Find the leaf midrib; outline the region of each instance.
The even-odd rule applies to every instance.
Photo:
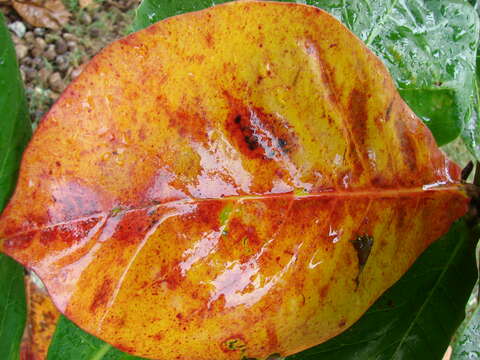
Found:
[[[61,222],[54,223],[7,235],[1,234],[5,237],[0,237],[0,253],[2,248],[2,242],[5,240],[47,229],[55,228],[55,227],[107,216],[117,216],[136,211],[141,211],[155,209],[165,206],[172,206],[195,203],[214,201],[244,201],[257,200],[280,199],[287,199],[302,200],[320,198],[333,198],[337,197],[342,198],[392,198],[408,196],[430,196],[436,192],[450,192],[455,191],[461,193],[462,184],[458,183],[451,183],[449,184],[441,184],[426,188],[432,184],[427,184],[420,187],[406,188],[401,188],[343,191],[333,190],[335,191],[326,190],[322,192],[303,194],[286,193],[274,194],[250,195],[239,195],[214,198],[186,198],[142,206],[126,208],[121,208],[121,205],[107,211],[98,212]],[[467,198],[466,194],[463,195]]]

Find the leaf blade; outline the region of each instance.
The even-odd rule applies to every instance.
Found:
[[[57,327],[48,352],[47,360],[81,359],[84,360],[141,360],[141,358],[124,353],[108,344],[82,330],[62,315],[57,323]]]
[[[451,337],[464,317],[464,305],[468,299],[476,279],[476,271],[474,250],[475,245],[465,221],[461,220],[453,225],[449,233],[432,245],[417,261],[407,273],[374,304],[360,320],[344,333],[325,343],[288,358],[292,360],[311,360],[320,358],[327,360],[331,359],[346,360],[354,358],[379,360],[406,359],[418,357],[435,360],[441,359],[450,341]],[[465,281],[458,281],[458,274],[465,277]],[[443,333],[437,330],[445,326]],[[365,338],[365,334],[370,334],[369,338]],[[368,331],[374,327],[375,331]]]
[[[13,190],[16,181],[20,158],[24,147],[31,134],[31,129],[26,108],[26,101],[21,80],[16,61],[15,52],[6,27],[4,17],[0,13],[0,47],[2,51],[0,58],[0,84],[3,90],[8,83],[8,90],[0,92],[0,111],[2,115],[0,123],[0,209],[3,209]],[[0,253],[0,306],[0,358],[15,360],[19,358],[19,347],[26,319],[26,302],[23,281],[23,268],[12,259]]]
[[[479,348],[480,340],[480,307],[478,304],[476,308],[464,325],[461,332],[458,335],[457,340],[453,344],[452,348],[453,348],[451,360],[467,360],[480,359],[480,352]]]

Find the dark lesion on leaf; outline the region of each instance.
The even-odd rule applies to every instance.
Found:
[[[226,351],[239,351],[243,352],[246,350],[247,346],[244,340],[241,337],[235,338],[236,337],[228,339],[222,344],[222,348]]]
[[[359,278],[362,271],[366,264],[370,254],[373,246],[374,240],[373,236],[367,234],[363,234],[365,235],[358,236],[353,240],[351,242],[357,254],[359,270],[356,278],[355,279],[357,289],[359,285]]]
[[[385,115],[385,121],[391,120],[390,119],[394,103],[394,100],[391,100],[387,108]]]

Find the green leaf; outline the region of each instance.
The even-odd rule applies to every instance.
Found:
[[[476,159],[480,161],[480,123],[479,119],[480,115],[480,49],[477,47],[476,60],[476,75],[474,81],[474,111],[469,122],[466,125],[463,131],[462,136],[464,141],[471,153],[475,155]],[[478,2],[476,2],[475,7],[477,14],[480,13],[480,6]]]
[[[26,303],[23,278],[23,269],[20,265],[10,258],[0,253],[0,348],[0,358],[3,360],[19,360],[19,348],[26,320]]]
[[[0,209],[4,208],[15,186],[17,177],[20,159],[24,149],[32,133],[23,86],[15,55],[15,51],[3,18],[0,13],[0,89],[2,89],[0,96],[0,203]]]
[[[140,360],[141,358],[126,354],[97,338],[85,332],[79,328],[69,320],[61,315],[48,352],[47,360],[136,360]]]
[[[459,136],[464,128],[475,126],[471,120],[472,108],[472,96],[474,92],[475,54],[477,46],[479,29],[478,17],[468,2],[460,0],[307,0],[298,2],[316,6],[328,11],[338,18],[370,47],[385,63],[396,81],[400,94],[422,120],[429,126],[439,145],[446,144]],[[205,0],[143,0],[137,12],[134,27],[137,30],[152,24],[159,20],[189,11],[199,10],[215,4],[228,2],[224,0],[209,1]],[[471,150],[471,134],[464,131],[463,137]]]
[[[460,334],[459,333],[456,341],[453,345],[453,350],[451,360],[473,360],[480,359],[480,305],[477,305],[477,307],[470,318],[465,323]]]
[[[14,47],[12,43],[2,14],[0,12],[0,90],[0,141],[0,211],[3,209],[10,196],[16,181],[21,155],[26,144],[31,135],[31,127],[28,116],[24,91],[16,60]],[[19,347],[26,319],[26,304],[23,279],[23,268],[7,256],[0,253],[0,359],[15,360],[19,359]]]
[[[327,342],[286,359],[291,360],[343,360],[358,359],[381,360],[403,360],[407,359],[440,360],[449,344],[451,337],[464,318],[465,306],[476,280],[477,274],[475,259],[475,243],[465,222],[461,220],[455,223],[447,234],[428,248],[407,273],[375,303],[357,323],[345,332]]]

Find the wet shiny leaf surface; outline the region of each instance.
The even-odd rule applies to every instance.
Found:
[[[472,151],[476,145],[475,139],[479,137],[475,120],[471,120],[472,108],[471,98],[474,94],[475,58],[479,28],[477,15],[467,2],[444,0],[383,0],[379,1],[363,0],[344,1],[340,0],[309,0],[300,2],[319,7],[332,13],[367,44],[386,64],[393,76],[402,97],[422,120],[428,125],[440,145],[450,142],[461,134],[462,129],[466,129],[461,135]],[[203,1],[192,0],[182,1],[180,6],[176,1],[160,0],[143,0],[137,14],[135,26],[138,30],[159,20],[187,11],[199,10],[212,5],[212,1]],[[227,1],[213,1],[217,5]],[[475,147],[476,157],[480,154]]]
[[[371,360],[412,359],[437,360],[442,358],[453,334],[463,319],[466,303],[477,278],[475,267],[475,242],[471,236],[467,225],[462,221],[457,221],[446,235],[432,245],[417,261],[404,277],[383,295],[366,313],[360,320],[344,333],[325,343],[296,355],[287,358],[287,360],[336,360],[367,359]]]
[[[17,360],[19,357],[19,347],[22,336],[26,318],[26,307],[24,290],[23,285],[23,267],[4,254],[0,254],[0,292],[2,295],[0,298],[0,355],[2,359],[11,360]]]
[[[472,102],[473,104],[474,110],[470,121],[468,122],[463,130],[462,136],[465,140],[465,144],[468,146],[471,153],[475,155],[478,161],[480,158],[480,123],[479,119],[480,115],[480,71],[478,71],[480,68],[480,52],[477,46],[476,59],[476,66],[477,70],[476,74],[474,82],[474,98]],[[474,6],[477,15],[480,13],[480,5],[476,0]]]
[[[59,309],[82,328],[124,351],[151,358],[232,359],[294,353],[326,340],[347,329],[390,286],[397,281],[425,248],[449,229],[450,224],[466,211],[467,198],[459,186],[460,169],[441,154],[428,130],[402,101],[382,63],[332,16],[312,7],[277,3],[239,2],[168,20],[113,44],[96,57],[61,97],[39,127],[25,155],[18,189],[0,221],[3,250],[37,272],[42,278]]]
[[[477,307],[464,327],[462,331],[458,336],[457,341],[453,345],[453,351],[451,360],[473,360],[480,359],[480,346],[479,348],[480,340],[480,306],[477,305]]]
[[[0,150],[0,209],[3,209],[15,185],[21,154],[31,133],[31,129],[26,109],[26,103],[22,84],[15,57],[15,51],[5,24],[4,16],[0,13],[0,86],[2,90],[0,94]],[[19,345],[25,324],[26,314],[25,296],[23,285],[23,268],[17,263],[3,254],[0,255],[0,359],[17,360],[19,356]]]
[[[34,274],[30,273],[25,275],[25,284],[27,300],[27,307],[28,311],[27,324],[21,344],[21,360],[43,360],[46,358],[48,349],[55,329],[59,314],[40,280]],[[73,359],[71,356],[65,359]]]

